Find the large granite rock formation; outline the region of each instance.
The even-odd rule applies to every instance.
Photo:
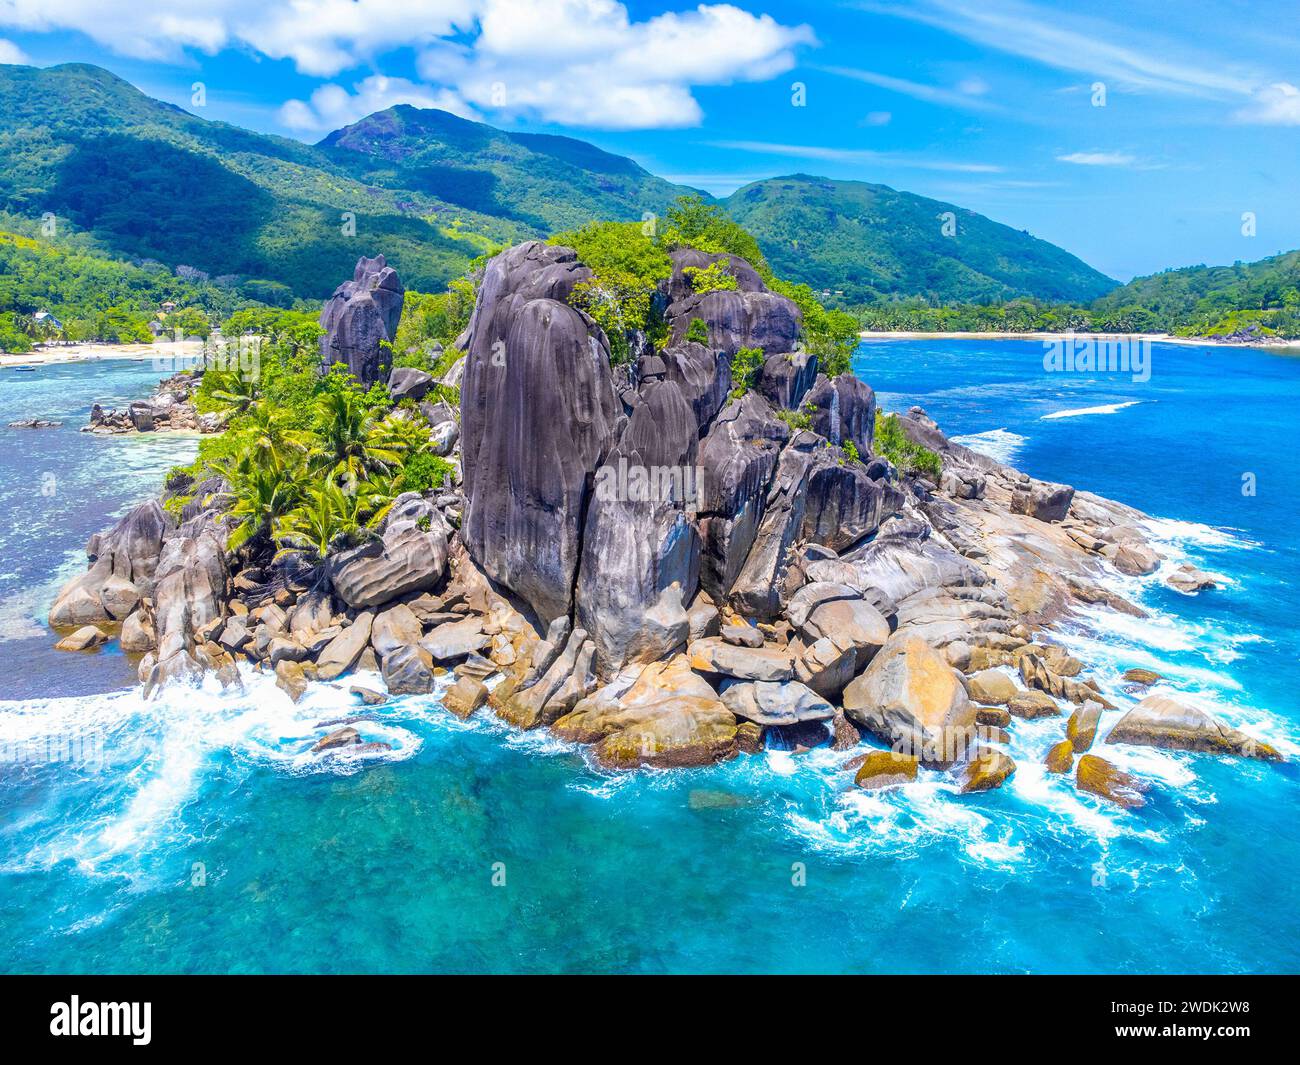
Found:
[[[527,602],[543,624],[571,612],[586,511],[592,496],[595,470],[608,458],[626,419],[614,390],[607,338],[591,319],[563,302],[578,282],[591,275],[570,249],[529,242],[505,251],[488,263],[470,326],[461,395],[462,447],[467,505],[461,533],[470,554],[489,576]]]
[[[90,564],[87,572],[72,580],[62,589],[50,611],[50,623],[61,628],[125,619],[141,599],[152,595],[154,579],[164,540],[175,531],[175,521],[155,499],[135,507],[110,529],[92,536],[86,548]]]
[[[585,526],[577,594],[577,622],[594,636],[598,674],[607,678],[630,662],[653,662],[685,646],[690,629],[685,607],[695,596],[699,572],[700,540],[694,516],[698,506],[697,465],[698,431],[695,413],[675,382],[663,381],[643,385],[639,400],[617,445],[598,472]]]
[[[759,348],[768,356],[796,351],[803,316],[792,300],[770,291],[750,265],[733,255],[710,255],[691,249],[680,249],[671,253],[673,272],[669,285],[670,304],[665,314],[671,328],[671,346],[683,345],[692,320],[701,319],[708,329],[710,349],[732,356],[742,347]],[[736,289],[697,293],[691,288],[689,270],[705,268],[717,260],[725,260],[737,283]]]
[[[388,266],[383,254],[372,258],[361,257],[355,268],[353,278],[339,286],[325,304],[320,315],[320,324],[325,331],[320,343],[323,363],[326,368],[342,362],[362,384],[368,386],[386,377],[388,370],[381,344],[395,339],[403,305],[405,291],[394,269]]]

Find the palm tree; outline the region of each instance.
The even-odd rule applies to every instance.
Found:
[[[257,382],[236,371],[207,370],[207,374],[215,376],[215,388],[208,393],[212,399],[234,408],[238,413],[244,413],[256,404],[260,398],[260,389]]]
[[[240,519],[228,538],[227,547],[232,553],[274,528],[276,522],[293,509],[302,495],[303,485],[288,469],[251,465],[245,452],[238,463],[230,464],[229,470],[222,471],[230,483],[234,504],[229,513]]]
[[[369,472],[385,473],[401,462],[401,454],[381,441],[370,439],[379,421],[375,414],[367,411],[356,392],[338,391],[326,394],[318,401],[317,412],[321,445],[317,452],[318,464],[346,490],[355,493],[358,484]]]
[[[313,438],[310,432],[288,428],[275,412],[261,404],[254,404],[241,425],[241,430],[247,437],[247,447],[240,450],[248,453],[252,460],[258,464],[280,469],[289,467],[308,454]]]

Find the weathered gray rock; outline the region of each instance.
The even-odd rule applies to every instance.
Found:
[[[384,255],[359,259],[352,279],[338,287],[322,309],[319,323],[326,332],[320,341],[323,365],[327,367],[342,362],[362,384],[368,386],[383,378],[387,371],[385,351],[380,345],[395,339],[404,301],[404,289],[394,270],[387,266]]]
[[[693,515],[699,503],[695,481],[698,431],[694,413],[675,383],[660,381],[643,386],[639,401],[609,459],[596,472],[595,489],[588,507],[576,593],[577,623],[591,633],[596,647],[597,673],[607,679],[629,662],[653,662],[685,647],[690,624],[683,604],[693,599],[698,585],[700,541]]]
[[[143,653],[155,649],[157,640],[152,610],[142,602],[139,607],[131,613],[123,624],[119,640],[120,649],[129,654]]]
[[[1144,699],[1122,717],[1106,737],[1106,744],[1121,743],[1251,757],[1267,760],[1280,760],[1280,755],[1273,747],[1218,721],[1199,709],[1164,696],[1152,695]]]
[[[499,254],[487,265],[470,325],[461,395],[462,449],[467,506],[460,533],[472,557],[489,576],[527,601],[543,624],[571,611],[583,522],[592,489],[593,476],[614,445],[625,418],[613,387],[605,335],[580,313],[563,302],[578,282],[591,276],[572,250],[529,241]]]
[[[336,637],[321,651],[317,659],[318,676],[323,680],[333,680],[352,669],[369,643],[374,617],[372,612],[362,612]]]
[[[947,765],[963,759],[975,735],[975,711],[961,678],[939,653],[917,637],[900,634],[889,641],[867,668],[844,692],[843,707],[847,717],[903,753],[917,757],[926,764]]]
[[[747,680],[778,681],[792,680],[794,674],[794,662],[789,652],[775,648],[764,647],[756,649],[728,644],[719,637],[711,637],[693,643],[688,647],[687,656],[693,669]]]
[[[874,393],[870,386],[850,372],[828,380],[824,375],[818,377],[803,406],[812,412],[812,430],[837,446],[853,443],[861,459],[866,460],[871,454],[874,439],[876,404]]]
[[[904,494],[888,481],[873,479],[863,464],[846,460],[837,449],[823,448],[815,452],[807,474],[802,535],[805,540],[842,552],[877,532],[884,520],[900,512],[904,502]]]
[[[763,619],[775,617],[780,611],[780,583],[787,565],[790,547],[803,527],[808,472],[813,463],[815,449],[823,445],[820,438],[808,432],[799,432],[781,453],[753,544],[731,589],[731,599],[737,610],[747,616]]]
[[[1121,544],[1115,554],[1113,562],[1117,570],[1124,574],[1132,576],[1142,576],[1155,572],[1160,563],[1160,556],[1147,545],[1135,542]]]
[[[435,382],[431,374],[413,367],[399,367],[393,369],[388,379],[388,389],[390,397],[396,402],[406,399],[418,401],[424,398]]]
[[[124,619],[141,597],[150,595],[164,539],[174,531],[175,521],[155,499],[134,508],[111,528],[92,537],[87,546],[89,570],[65,584],[51,608],[49,619],[53,626],[70,626]]]
[[[461,621],[446,623],[435,627],[419,641],[421,647],[438,662],[448,662],[481,651],[491,644],[491,637],[483,632],[482,618],[470,617]]]
[[[756,681],[732,683],[722,692],[722,701],[735,716],[768,726],[788,726],[807,721],[824,721],[834,719],[835,709],[829,702],[798,681],[773,682]]]
[[[758,388],[767,399],[780,409],[797,410],[817,379],[818,357],[807,352],[792,351],[768,356],[759,375]]]
[[[1031,480],[1027,487],[1016,490],[1013,494],[1011,502],[1011,512],[1031,516],[1045,522],[1062,521],[1068,513],[1074,494],[1074,489],[1067,485]]]
[[[406,595],[432,589],[445,572],[448,552],[447,531],[439,518],[432,521],[427,532],[413,526],[386,530],[382,538],[341,554],[330,565],[330,578],[335,594],[350,607],[357,609],[379,606]]]
[[[427,650],[417,644],[398,646],[382,659],[381,672],[386,686],[390,695],[415,694],[427,694],[433,690],[435,680],[433,659]]]
[[[699,462],[703,473],[704,495],[698,518],[703,541],[700,582],[715,602],[725,601],[749,554],[767,506],[768,489],[789,432],[762,397],[752,392],[729,403],[712,425],[699,447]]]
[[[407,604],[397,604],[376,614],[371,628],[370,643],[381,660],[400,647],[418,643],[423,635],[423,625]]]

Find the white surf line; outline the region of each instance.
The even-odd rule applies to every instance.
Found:
[[[1136,405],[1143,401],[1135,400],[1061,411],[1041,416],[1040,420],[1050,420],[1089,415],[1112,414],[1122,409]]]

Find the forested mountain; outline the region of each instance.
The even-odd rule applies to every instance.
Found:
[[[761,181],[742,187],[724,202],[729,213],[756,237],[773,268],[782,275],[798,278],[816,289],[842,293],[842,302],[863,303],[894,296],[920,297],[932,301],[986,302],[1026,296],[1048,300],[1091,301],[1117,284],[1059,247],[960,207],[875,184],[833,180],[800,174]]]
[[[684,189],[656,177],[631,160],[568,137],[507,132],[438,111],[399,106],[367,117],[310,145],[213,122],[147,96],[106,70],[82,63],[45,68],[0,65],[0,209],[33,220],[50,212],[116,256],[190,267],[235,285],[258,279],[284,284],[298,297],[320,299],[351,272],[358,255],[383,252],[413,289],[437,292],[479,255],[499,245],[574,227],[598,218],[638,220],[648,211],[661,215]],[[753,231],[778,273],[855,303],[894,294],[944,300],[997,299],[1024,293],[1046,299],[1092,299],[1113,283],[1063,250],[970,212],[881,186],[797,176],[748,185],[724,202],[734,217]],[[956,215],[957,237],[942,237],[938,215],[948,209]]]

